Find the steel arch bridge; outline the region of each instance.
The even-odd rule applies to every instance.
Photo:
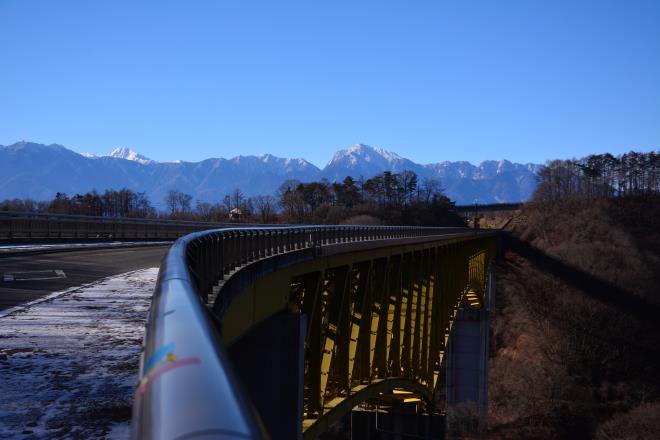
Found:
[[[232,438],[262,438],[283,433],[271,423],[280,416],[272,401],[279,399],[290,414],[289,431],[312,439],[359,403],[384,396],[420,399],[432,404],[434,392],[440,384],[439,373],[456,313],[462,304],[479,309],[484,303],[487,277],[497,249],[497,233],[459,228],[304,226],[300,227],[219,229],[191,234],[177,241],[163,261],[145,335],[145,346],[134,407],[134,438],[173,438],[197,436]],[[278,393],[265,399],[269,405],[259,403],[261,393]],[[300,329],[278,335],[285,328]],[[296,324],[288,327],[282,316]],[[281,357],[285,366],[277,369]]]

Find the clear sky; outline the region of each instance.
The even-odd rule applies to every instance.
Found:
[[[656,149],[660,147],[660,0],[628,0],[340,1],[100,1],[56,1],[0,0],[0,144],[6,145],[23,139],[43,143],[58,143],[77,151],[102,153],[122,144],[156,160],[196,160],[266,152],[285,157],[303,157],[322,167],[336,150],[360,143],[384,147],[420,163],[456,160],[508,159],[520,162],[542,162],[550,158],[579,157],[590,153]]]

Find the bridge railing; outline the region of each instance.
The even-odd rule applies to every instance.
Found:
[[[466,233],[465,228],[436,228],[372,226],[301,226],[297,227],[274,227],[218,229],[192,233],[177,240],[167,253],[162,262],[147,325],[140,371],[140,381],[136,394],[133,417],[133,438],[175,438],[206,434],[220,433],[238,438],[263,438],[267,435],[261,426],[258,415],[253,411],[241,390],[221,342],[216,319],[205,305],[216,284],[233,271],[251,262],[272,256],[305,249],[313,254],[320,246],[343,243],[452,234],[456,232]]]
[[[124,240],[175,239],[191,232],[236,225],[228,222],[202,222],[137,218],[125,218],[58,214],[15,212],[0,211],[0,241],[42,240],[91,239],[105,240],[109,239]]]

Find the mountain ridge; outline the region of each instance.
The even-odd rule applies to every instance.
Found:
[[[120,147],[103,156],[78,153],[57,144],[47,145],[23,141],[7,146],[0,146],[0,199],[17,198],[50,199],[57,192],[75,193],[124,187],[146,192],[156,207],[162,206],[162,200],[169,189],[177,189],[192,194],[199,201],[220,202],[225,195],[238,188],[248,196],[263,194],[274,194],[283,181],[292,179],[303,181],[321,180],[340,181],[349,175],[356,179],[367,179],[385,171],[400,172],[406,170],[414,171],[421,178],[438,178],[448,197],[459,203],[473,203],[475,199],[480,203],[525,201],[530,197],[536,184],[535,173],[542,165],[513,163],[507,160],[482,161],[477,166],[466,161],[454,162],[446,161],[429,164],[418,164],[387,149],[360,144],[336,151],[324,167],[320,168],[302,158],[282,158],[268,153],[257,155],[238,155],[231,158],[211,158],[196,162],[159,162],[148,158],[129,148]]]

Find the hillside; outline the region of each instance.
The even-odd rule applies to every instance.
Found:
[[[508,227],[504,255],[498,266],[498,295],[493,316],[489,387],[490,397],[490,437],[495,438],[592,438],[603,439],[626,438],[654,438],[660,430],[660,330],[657,324],[660,306],[660,196],[649,195],[587,201],[579,199],[529,204]]]

